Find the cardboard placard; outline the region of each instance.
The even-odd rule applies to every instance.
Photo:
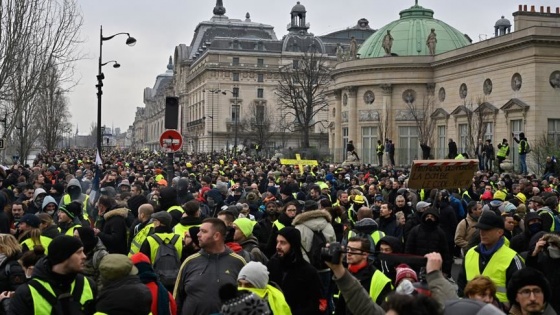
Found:
[[[408,188],[421,189],[433,189],[462,188],[467,188],[471,186],[473,175],[478,171],[478,160],[468,159],[462,160],[417,160],[413,161],[410,177],[408,183]]]

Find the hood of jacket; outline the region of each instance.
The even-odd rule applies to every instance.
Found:
[[[421,217],[421,221],[424,222],[427,215],[430,214],[434,216],[436,220],[436,222],[439,222],[439,212],[434,208],[429,208],[429,209],[423,212]]]
[[[199,217],[195,217],[187,216],[185,217],[181,217],[180,221],[180,225],[181,224],[185,226],[201,225],[202,223],[202,219]]]
[[[80,191],[80,193],[82,193],[81,189],[82,189],[80,182],[76,179],[74,178],[70,180],[66,189],[66,192],[68,192],[68,188],[73,187],[78,187]]]
[[[104,314],[113,314],[117,315],[124,314],[148,314],[151,309],[151,304],[152,298],[150,289],[140,281],[139,277],[134,275],[135,276],[127,276],[124,278],[104,284],[103,289],[100,291],[96,301],[96,310]],[[119,294],[122,292],[126,292],[126,294]]]
[[[47,194],[46,191],[42,188],[38,188],[36,189],[35,189],[32,199],[35,203],[37,197],[39,196],[37,195],[43,194]]]
[[[403,245],[401,241],[397,238],[393,236],[384,236],[376,245],[376,252],[379,252],[381,243],[385,243],[389,245],[393,249],[393,253],[402,253],[403,251]]]
[[[44,213],[45,211],[45,209],[48,204],[52,203],[56,205],[55,212],[58,208],[58,205],[54,198],[51,196],[46,196],[43,200],[41,208]]]
[[[251,236],[244,240],[244,241],[238,243],[243,247],[247,245],[251,245],[250,244],[258,246],[259,244],[258,239],[253,235],[251,235]]]
[[[210,197],[213,199],[216,205],[219,205],[223,203],[223,199],[222,195],[218,189],[210,189],[206,194],[206,200]]]
[[[556,245],[559,249],[560,247],[560,235],[549,233],[545,235],[543,239],[548,243],[549,243]]]
[[[370,234],[377,230],[378,230],[378,225],[376,221],[370,218],[365,218],[355,223],[354,230],[360,233],[363,233]]]
[[[529,221],[533,220],[534,219],[538,219],[541,223],[542,225],[542,220],[538,213],[536,212],[529,212],[525,215],[524,220],[524,225],[525,227],[524,232],[526,236],[531,237],[531,233],[528,226],[529,226]]]
[[[117,216],[121,216],[126,219],[128,216],[128,211],[130,211],[126,208],[117,208],[106,212],[103,216],[105,220],[107,220],[113,217]]]
[[[331,215],[327,211],[321,210],[313,210],[302,213],[295,217],[292,223],[293,226],[300,225],[300,224],[306,226],[312,230],[315,231],[323,230],[330,223],[331,219]]]

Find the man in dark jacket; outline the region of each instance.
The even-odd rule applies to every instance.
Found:
[[[94,230],[96,237],[97,235],[106,246],[109,253],[114,253],[127,254],[128,252],[127,236],[128,232],[128,227],[125,219],[128,217],[128,209],[124,208],[116,208],[116,203],[111,197],[105,196],[99,197],[98,206],[98,212],[99,218],[96,223],[96,227]]]
[[[301,236],[298,229],[291,227],[285,227],[278,232],[276,248],[277,252],[270,260],[267,266],[270,273],[270,280],[279,285],[283,292],[287,303],[290,307],[293,315],[313,315],[322,313],[320,309],[321,287],[321,282],[317,270],[303,258],[301,247]],[[326,310],[326,301],[324,301],[324,307]]]
[[[177,190],[172,187],[167,187],[160,189],[160,196],[159,203],[162,211],[166,211],[170,213],[172,217],[172,224],[171,228],[178,224],[184,212],[183,208],[179,204],[177,194]]]
[[[428,209],[431,205],[431,203],[421,201],[416,204],[416,212],[415,212],[407,217],[406,222],[404,226],[403,233],[405,243],[406,242],[408,238],[408,236],[411,230],[416,226],[420,224],[422,215],[423,215],[424,211]]]
[[[95,310],[96,286],[94,281],[82,275],[85,259],[84,249],[80,240],[72,236],[58,236],[51,242],[48,249],[49,255],[39,260],[34,268],[32,279],[18,288],[11,299],[9,315],[58,314],[70,315],[75,314],[94,314]],[[50,298],[44,298],[48,293],[52,294]],[[38,292],[44,291],[44,294],[33,293]]]
[[[454,238],[458,222],[457,218],[456,213],[450,202],[450,195],[447,190],[443,190],[438,193],[438,199],[437,208],[439,211],[439,218],[440,226],[445,233],[446,239],[448,244],[449,252],[453,254],[455,245],[454,242]]]
[[[380,216],[377,222],[379,226],[379,230],[385,233],[385,235],[397,237],[398,239],[402,238],[403,231],[402,227],[397,224],[396,217],[393,211],[393,205],[389,203],[382,203],[380,211]]]
[[[439,226],[439,215],[436,209],[432,208],[424,212],[421,218],[421,223],[412,229],[405,244],[405,253],[414,255],[423,256],[429,253],[436,252],[440,253],[443,259],[443,263],[442,272],[448,276],[451,276],[451,269],[453,261],[449,249],[445,233]],[[421,270],[416,270],[417,274]]]
[[[523,256],[525,256],[527,251],[529,251],[529,245],[532,237],[536,234],[543,231],[543,227],[542,218],[535,212],[529,212],[524,218],[524,223],[525,227],[523,233],[520,234],[513,237],[510,243],[510,248],[514,250]]]
[[[556,297],[560,296],[560,271],[558,267],[560,264],[560,236],[553,233],[548,233],[540,237],[538,240],[533,251],[527,255],[526,263],[527,267],[531,267],[541,271],[545,274],[550,284],[552,291],[552,296]],[[560,299],[551,299],[549,302],[557,313],[560,313]]]

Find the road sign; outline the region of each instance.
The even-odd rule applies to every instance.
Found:
[[[423,189],[431,189],[435,188],[439,189],[452,188],[469,188],[472,184],[472,179],[478,168],[478,160],[414,160],[412,167],[408,184],[408,188]]]
[[[160,137],[160,144],[162,148],[166,149],[168,153],[175,152],[179,151],[182,147],[183,141],[182,137],[178,131],[173,129],[170,129],[163,132]]]
[[[4,139],[2,138],[0,138],[0,150],[4,149],[5,148],[4,145]]]

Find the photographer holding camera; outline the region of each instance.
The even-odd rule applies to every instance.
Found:
[[[360,237],[351,237],[348,241],[346,254],[346,258],[348,265],[348,270],[354,277],[358,279],[363,288],[368,292],[371,299],[380,306],[387,296],[393,289],[391,279],[375,268],[372,263],[368,258],[370,250],[370,240]],[[344,296],[340,296],[336,305],[336,314],[345,315],[349,315],[353,313],[347,309]],[[324,249],[325,258],[338,258],[331,256],[330,249]]]

